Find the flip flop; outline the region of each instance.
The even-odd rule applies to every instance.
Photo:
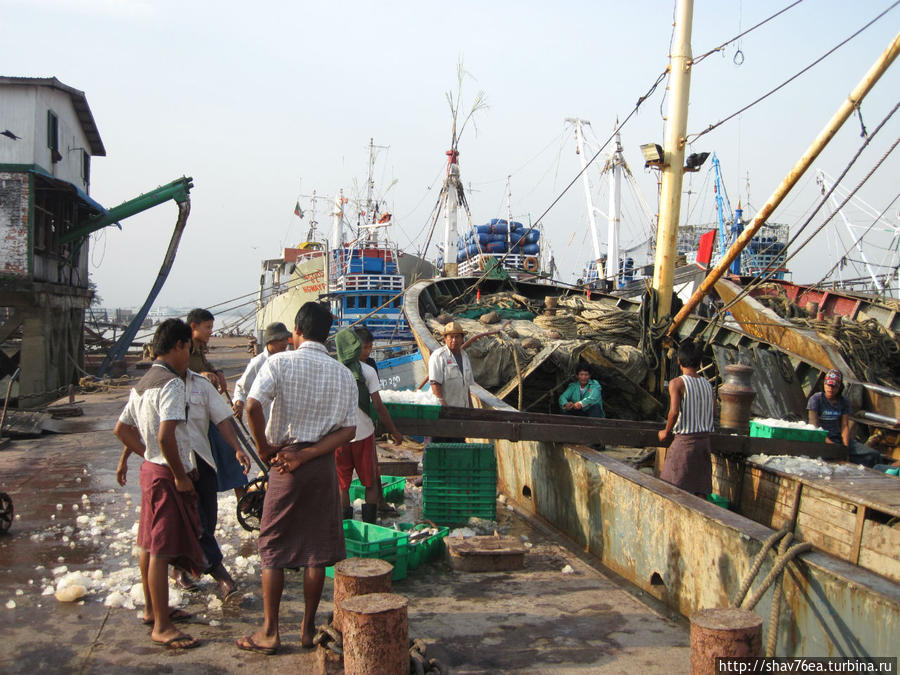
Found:
[[[259,645],[254,641],[252,635],[248,635],[237,639],[234,644],[241,650],[268,655],[275,655],[278,651],[280,647],[278,646],[267,647]]]
[[[199,646],[201,641],[187,634],[182,633],[166,641],[159,641],[151,638],[151,642],[156,645],[169,649],[191,649]],[[187,642],[187,644],[175,644],[180,642]]]
[[[169,618],[173,623],[186,622],[193,618],[193,614],[184,611],[184,610],[177,608],[172,608],[169,613]],[[142,620],[143,625],[152,626],[154,623],[154,618]]]

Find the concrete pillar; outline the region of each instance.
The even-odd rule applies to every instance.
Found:
[[[762,618],[755,613],[745,609],[719,608],[698,611],[690,617],[690,649],[691,675],[712,675],[716,673],[716,657],[751,657],[762,656]]]
[[[346,675],[408,675],[410,667],[409,644],[407,617],[408,600],[402,596],[386,593],[375,593],[358,596],[344,600],[342,604],[344,631],[344,667]]]
[[[334,614],[333,625],[338,631],[343,631],[341,604],[347,599],[360,595],[375,593],[391,593],[391,578],[393,566],[385,560],[360,558],[350,558],[336,564],[334,571]]]

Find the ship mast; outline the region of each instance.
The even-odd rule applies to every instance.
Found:
[[[613,290],[619,287],[619,231],[621,219],[621,199],[622,167],[624,163],[620,134],[617,127],[615,135],[615,148],[610,158],[610,166],[611,174],[609,198],[607,254],[607,277],[612,283]]]
[[[444,219],[443,272],[444,276],[456,276],[458,272],[457,265],[458,211],[459,202],[458,196],[461,189],[459,165],[457,161],[459,153],[455,148],[455,126],[456,122],[454,118],[453,127],[454,143],[451,150],[447,150],[448,160],[447,173],[444,180],[443,195],[445,200]]]
[[[582,169],[582,181],[586,198],[589,224],[594,248],[594,257],[598,280],[606,276],[602,267],[599,239],[595,214],[595,208],[592,203],[591,188],[588,173],[586,169],[587,161],[585,156],[583,126],[590,125],[589,121],[576,118],[567,118],[566,121],[574,125],[576,144],[576,151],[580,158]],[[609,256],[606,265],[608,271],[611,264]]]
[[[692,65],[691,40],[693,0],[679,0],[669,71],[670,98],[666,126],[662,164],[662,180],[660,196],[660,209],[653,282],[652,287],[656,291],[658,300],[657,318],[670,315],[682,188],[688,106],[690,87],[690,69]]]

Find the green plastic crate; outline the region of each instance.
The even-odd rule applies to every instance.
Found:
[[[441,405],[427,405],[386,402],[385,405],[392,418],[437,419],[441,408]]]
[[[448,471],[459,472],[474,470],[496,470],[496,460],[493,444],[465,443],[431,443],[425,448],[423,463],[423,473]]]
[[[400,477],[382,475],[381,477],[382,485],[382,494],[385,500],[394,503],[403,503],[406,478],[402,476]],[[349,495],[351,502],[357,499],[365,499],[365,486],[362,485],[359,479],[353,479],[349,489]]]
[[[412,570],[416,569],[420,565],[431,561],[440,556],[444,548],[443,540],[449,533],[450,527],[439,527],[437,533],[422,541],[415,543],[409,542],[409,552],[408,569]],[[428,527],[425,523],[414,524],[410,523],[398,523],[397,528],[402,531],[409,532]]]
[[[772,438],[812,442],[824,443],[827,436],[827,431],[820,429],[811,430],[807,429],[799,429],[787,427],[775,427],[759,423],[754,420],[750,420],[750,437]]]
[[[436,485],[430,482],[423,484],[423,500],[431,500],[429,501],[456,499],[462,501],[472,498],[487,498],[496,499],[497,494],[496,481],[491,485],[475,486],[453,485],[446,486],[442,485]]]
[[[372,558],[378,558],[390,562],[394,567],[392,574],[392,580],[398,580],[406,578],[408,569],[408,534],[389,528],[348,519],[343,521],[343,527],[346,547],[347,557]],[[326,576],[333,578],[334,574],[334,567],[326,567]]]
[[[471,516],[490,520],[496,519],[496,494],[492,492],[488,495],[468,495],[450,494],[423,490],[422,517],[439,525],[451,525],[464,524]]]

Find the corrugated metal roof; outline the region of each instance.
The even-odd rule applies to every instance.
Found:
[[[106,152],[97,127],[83,91],[78,90],[61,82],[54,77],[48,78],[35,78],[0,76],[0,85],[31,86],[40,86],[53,88],[69,94],[80,123],[89,143],[92,156],[105,156]]]

